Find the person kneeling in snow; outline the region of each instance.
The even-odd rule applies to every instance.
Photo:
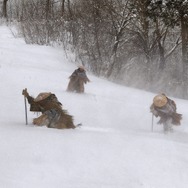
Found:
[[[163,129],[165,133],[169,131],[173,131],[172,126],[175,125],[179,125],[181,124],[180,121],[182,118],[182,114],[179,114],[176,112],[177,108],[175,102],[167,97],[165,94],[160,94],[156,96],[155,96],[153,100],[153,104],[150,107],[150,112],[156,117],[160,117],[158,124],[163,124]]]
[[[40,126],[46,125],[48,128],[67,129],[71,128],[75,128],[75,126],[73,123],[73,117],[67,113],[68,112],[62,109],[62,104],[60,103],[55,95],[55,94],[48,92],[50,93],[41,93],[35,98],[31,97],[27,91],[27,89],[24,89],[22,92],[23,95],[27,98],[28,102],[30,105],[30,111],[37,112],[42,112],[42,115],[37,118],[34,118],[33,120],[33,124]]]
[[[84,93],[84,84],[88,83],[86,82],[90,82],[90,81],[87,76],[86,73],[85,68],[82,66],[78,66],[78,69],[75,70],[69,78],[70,78],[69,85],[68,83],[67,91],[80,93]]]

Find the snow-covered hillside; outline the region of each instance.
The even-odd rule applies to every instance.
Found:
[[[174,128],[174,132],[167,135],[163,134],[161,125],[156,125],[157,119],[154,122],[154,132],[151,132],[151,115],[149,111],[149,107],[155,94],[142,91],[121,86],[96,77],[88,72],[88,76],[91,82],[86,85],[86,94],[67,93],[66,90],[70,75],[77,67],[67,59],[62,49],[55,49],[51,47],[32,45],[26,45],[23,39],[13,37],[9,29],[5,26],[0,26],[0,94],[1,98],[0,119],[0,187],[3,188],[187,188],[188,184],[188,113],[187,111],[188,101],[177,99],[173,99],[177,102],[178,112],[183,114],[182,125]],[[28,107],[28,117],[29,125],[25,125],[25,116],[24,99],[22,93],[23,88],[28,88],[28,92],[35,97],[41,92],[54,92],[63,105],[64,109],[68,110],[69,114],[73,115],[75,124],[82,123],[83,126],[74,130],[65,130],[49,129],[45,127],[36,127],[32,125],[32,119],[39,115],[29,111],[29,104]]]

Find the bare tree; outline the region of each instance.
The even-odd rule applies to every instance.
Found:
[[[129,10],[128,9],[128,5],[129,1],[121,2],[114,4],[111,0],[111,3],[108,2],[105,7],[110,17],[111,27],[112,25],[113,32],[112,34],[114,39],[112,45],[112,49],[110,57],[111,60],[109,68],[107,73],[107,77],[110,77],[115,69],[116,69],[116,72],[119,72],[120,68],[121,70],[120,62],[117,61],[118,49],[120,44],[125,42],[126,40],[126,36],[125,38],[126,33],[127,32],[125,32],[129,22],[131,19],[131,15]]]
[[[1,15],[5,18],[7,18],[7,4],[8,0],[3,0],[3,4],[2,11],[3,15]]]
[[[65,8],[65,0],[62,0],[61,5],[61,16],[65,15],[64,14]]]

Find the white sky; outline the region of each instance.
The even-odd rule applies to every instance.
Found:
[[[154,132],[151,132],[151,115],[149,112],[149,107],[155,94],[125,87],[111,83],[103,79],[98,78],[87,72],[91,82],[86,85],[86,93],[82,94],[68,93],[65,91],[68,83],[68,77],[77,67],[67,59],[62,49],[55,49],[50,47],[34,45],[26,45],[23,39],[18,38],[14,38],[8,28],[4,26],[0,26],[0,94],[1,98],[0,119],[0,187],[3,188],[187,188],[188,184],[188,114],[187,109],[188,101],[178,99],[174,99],[177,104],[178,112],[183,114],[182,126],[174,127],[174,132],[167,135],[163,134],[161,125],[157,125],[157,119],[154,119]],[[82,123],[83,126],[74,130],[64,130],[50,129],[46,127],[36,127],[32,125],[32,119],[38,115],[29,111],[29,104],[28,107],[28,117],[29,125],[25,125],[24,99],[22,95],[22,89],[27,88],[31,95],[35,97],[41,92],[51,92],[55,93],[59,100],[63,104],[63,108],[73,115],[75,124]]]

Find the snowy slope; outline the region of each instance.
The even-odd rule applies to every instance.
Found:
[[[0,115],[0,187],[3,188],[187,188],[188,184],[188,116],[187,109],[188,101],[179,99],[175,99],[178,108],[178,112],[183,114],[183,118],[182,125],[174,128],[174,132],[166,135],[163,134],[161,126],[156,124],[157,118],[154,122],[154,132],[151,132],[151,115],[149,112],[149,107],[155,94],[125,87],[111,83],[103,79],[98,78],[88,73],[91,82],[86,85],[86,94],[81,94],[67,93],[66,90],[69,75],[76,69],[76,65],[70,63],[61,49],[55,49],[50,47],[34,45],[26,45],[23,39],[18,38],[14,38],[8,28],[4,26],[0,26],[0,76],[1,80],[0,89],[1,102]],[[32,125],[32,119],[38,115],[29,111],[29,104],[28,107],[28,115],[29,125],[25,125],[25,118],[24,99],[22,95],[22,89],[27,87],[31,95],[36,96],[41,92],[49,91],[55,93],[65,109],[74,117],[75,124],[82,123],[83,127],[73,130],[65,130],[49,129],[45,127],[36,127]]]

